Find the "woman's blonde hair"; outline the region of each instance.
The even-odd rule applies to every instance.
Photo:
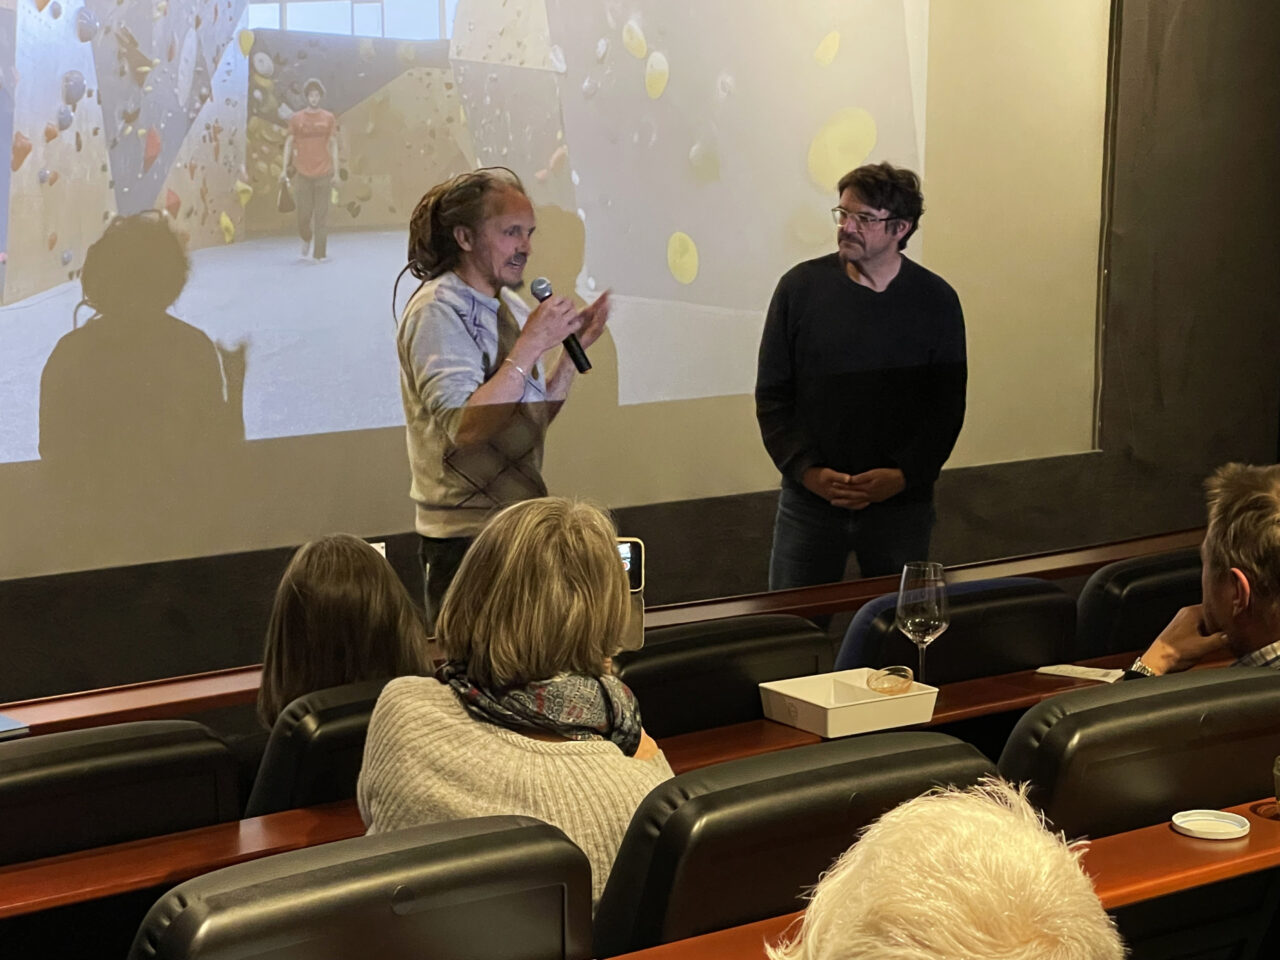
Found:
[[[471,682],[491,690],[505,689],[570,671],[598,677],[604,672],[606,659],[617,651],[630,612],[628,579],[616,549],[616,530],[610,518],[595,506],[563,498],[550,497],[518,502],[495,515],[470,547],[445,595],[436,625],[438,642],[449,660],[465,661]]]
[[[306,543],[295,552],[279,583],[267,630],[257,713],[269,728],[292,699],[314,691],[358,681],[431,672],[427,637],[422,616],[386,559],[360,538],[344,534],[334,534]]]

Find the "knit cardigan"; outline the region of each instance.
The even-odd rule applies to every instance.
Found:
[[[609,740],[544,742],[470,717],[450,688],[432,678],[404,677],[391,681],[380,696],[371,719],[358,786],[359,809],[370,835],[427,823],[492,815],[527,815],[557,826],[586,853],[591,865],[593,905],[598,900],[633,812],[651,789],[673,775],[662,752],[645,761],[627,757]]]

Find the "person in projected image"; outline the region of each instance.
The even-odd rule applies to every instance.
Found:
[[[1183,608],[1126,673],[1126,680],[1184,671],[1209,655],[1228,649],[1238,666],[1264,666],[1280,669],[1280,467],[1230,463],[1219,468],[1205,483],[1209,522],[1202,545],[1201,603]]]
[[[558,349],[571,333],[588,349],[602,334],[609,312],[608,292],[580,311],[569,298],[553,294],[529,313],[516,296],[502,293],[521,287],[536,225],[533,208],[517,175],[504,168],[481,168],[432,187],[416,207],[410,223],[407,270],[422,282],[402,312],[397,336],[402,401],[406,417],[408,449],[424,579],[424,596],[429,623],[434,624],[440,601],[469,544],[493,512],[509,504],[546,495],[541,468],[545,431],[565,401],[577,372],[570,358]]]
[[[781,278],[769,306],[760,346],[755,398],[764,445],[782,474],[769,574],[771,590],[840,580],[851,550],[863,577],[897,574],[908,561],[927,560],[934,518],[933,486],[959,435],[965,412],[967,371],[964,325],[959,298],[948,283],[902,254],[924,211],[919,179],[913,172],[884,163],[859,167],[840,178],[834,216],[838,252],[796,265]]]
[[[206,333],[167,313],[186,285],[190,265],[184,246],[163,215],[150,212],[115,219],[86,253],[81,279],[84,304],[93,310],[92,317],[57,341],[41,376],[39,452],[52,480],[73,484],[71,496],[96,518],[119,513],[128,522],[159,521],[161,504],[199,497],[212,469],[244,444],[242,403],[248,343],[217,347]],[[163,499],[156,496],[160,487],[168,491]]]
[[[321,107],[326,91],[320,80],[313,78],[306,81],[303,90],[307,105],[290,116],[287,135],[283,150],[281,181],[289,184],[293,192],[299,233],[302,243],[300,256],[305,259],[310,255],[318,262],[327,259],[328,214],[331,206],[332,180],[338,169],[337,121],[334,114]]]

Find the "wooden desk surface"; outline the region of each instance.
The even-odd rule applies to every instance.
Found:
[[[31,735],[137,720],[180,717],[206,710],[254,703],[260,680],[260,666],[254,665],[24,701],[0,704],[0,712],[25,724]],[[645,627],[658,627],[764,613],[789,613],[807,617],[857,609],[870,599],[898,589],[897,577],[883,577],[742,596],[646,608]],[[948,576],[954,582],[1006,576],[1039,576],[1051,579],[1083,575],[1117,560],[1172,551],[1200,544],[1203,528],[1064,551],[949,567]]]
[[[173,884],[227,866],[265,856],[362,835],[365,829],[353,800],[290,811],[20,864],[0,867],[0,919],[165,884]]]
[[[1082,860],[1092,879],[1103,906],[1108,910],[1248,873],[1280,866],[1280,819],[1274,799],[1228,808],[1250,820],[1251,834],[1235,841],[1198,840],[1179,834],[1166,823],[1092,841]],[[624,955],[617,960],[745,960],[764,957],[764,941],[776,942],[802,914],[798,912]]]
[[[1058,693],[1098,685],[1095,681],[1038,674],[1034,670],[947,684],[940,687],[932,719],[924,727],[932,727],[980,716],[1024,710]],[[762,719],[733,725],[663,738],[661,746],[674,772],[682,773],[712,764],[822,742],[822,737],[777,722]],[[1085,661],[1084,665],[1113,669],[1127,667],[1135,657],[1133,651]],[[1226,662],[1218,658],[1212,664]]]

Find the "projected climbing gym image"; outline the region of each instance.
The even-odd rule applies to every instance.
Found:
[[[909,166],[919,165],[906,32],[899,4],[865,5],[858,31],[879,36],[877,59],[838,57],[844,3],[809,3],[798,14],[764,3],[749,21],[737,21],[732,3],[584,4],[474,0],[436,4],[427,0],[246,2],[242,0],[18,0],[9,17],[5,95],[12,147],[4,231],[3,345],[19,365],[4,374],[0,460],[39,456],[39,373],[58,339],[94,314],[89,304],[76,309],[86,252],[113,218],[154,210],[177,230],[191,257],[190,280],[170,313],[226,347],[247,352],[242,414],[247,439],[381,427],[400,422],[389,283],[405,260],[406,223],[415,203],[429,185],[474,166],[500,164],[516,170],[543,215],[535,248],[588,301],[611,285],[619,303],[612,329],[620,363],[617,399],[623,404],[750,391],[760,317],[779,270],[830,245],[824,197],[842,172],[877,150]],[[653,352],[673,336],[692,350],[685,368]],[[730,228],[751,191],[752,243]],[[773,128],[773,149],[745,148],[757,124]],[[802,64],[816,83],[804,98],[789,63]],[[700,48],[713,34],[726,44],[712,61]],[[866,89],[855,108],[839,90],[851,84]]]

